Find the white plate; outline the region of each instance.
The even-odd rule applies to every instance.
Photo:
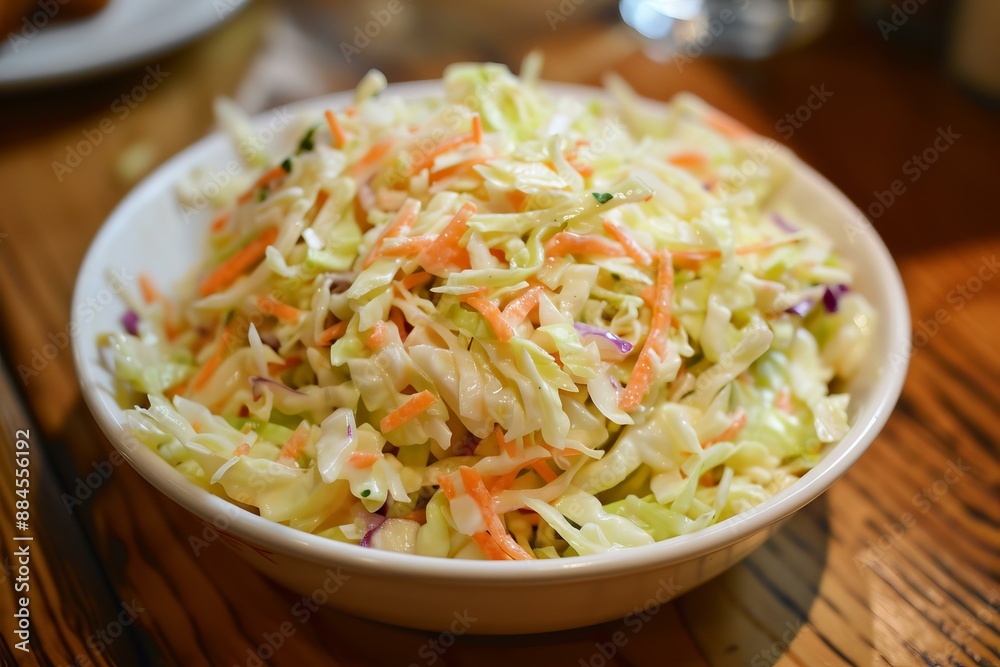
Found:
[[[246,4],[249,0],[111,0],[105,8],[89,17],[52,23],[44,8],[37,8],[0,45],[0,90],[36,87],[48,84],[84,78],[140,62],[189,41],[222,23]],[[47,0],[56,8],[61,7],[60,0]]]
[[[188,215],[181,210],[173,193],[175,184],[198,165],[223,176],[240,156],[222,133],[214,133],[172,158],[132,191],[113,212],[92,243],[78,275],[73,302],[73,351],[83,396],[105,434],[136,470],[167,496],[215,527],[223,542],[254,567],[297,592],[366,618],[434,631],[447,630],[462,610],[478,619],[470,633],[525,633],[567,629],[622,617],[638,607],[662,603],[723,572],[763,543],[782,521],[819,496],[860,457],[884,425],[899,396],[906,373],[910,317],[901,279],[886,247],[859,210],[821,175],[791,155],[791,174],[777,198],[825,233],[856,266],[854,288],[865,295],[879,315],[870,364],[866,364],[852,383],[851,429],[804,478],[752,509],[710,527],[658,543],[605,554],[550,560],[499,562],[444,559],[366,549],[303,532],[264,519],[196,486],[126,431],[126,418],[114,395],[112,377],[102,362],[96,339],[100,333],[120,330],[124,307],[114,296],[123,287],[115,272],[126,280],[145,270],[159,285],[169,285],[185,275],[204,249],[204,236],[212,216],[206,211]],[[287,130],[271,146],[289,148],[300,137],[301,126],[286,124],[288,115],[318,119],[325,108],[340,108],[351,101],[350,92],[300,103],[256,117],[254,127],[260,133],[280,120]],[[408,98],[442,94],[440,81],[392,85],[388,92]],[[581,99],[606,98],[598,89],[552,84],[552,92]]]

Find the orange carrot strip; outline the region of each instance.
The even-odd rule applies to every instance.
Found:
[[[223,357],[231,337],[231,325],[223,331],[216,349],[192,380],[191,383],[195,389],[199,389],[204,386],[221,363]]]
[[[500,341],[505,342],[514,337],[515,333],[509,322],[504,317],[498,306],[491,301],[475,294],[460,296],[467,303],[480,313],[487,321]]]
[[[242,443],[236,447],[233,452],[233,456],[243,456],[249,454],[250,450],[250,445],[247,443]]]
[[[391,137],[383,140],[373,146],[349,168],[349,174],[354,177],[359,176],[370,168],[374,166],[385,157],[393,145],[394,141]]]
[[[370,468],[382,457],[381,453],[375,452],[361,452],[355,451],[348,456],[347,463],[359,469]]]
[[[533,559],[533,555],[524,550],[509,534],[493,508],[493,498],[487,490],[478,472],[473,468],[463,465],[459,470],[467,493],[471,496],[478,506],[485,522],[490,535],[507,556],[516,560],[522,560]]]
[[[471,130],[472,140],[477,144],[482,144],[483,132],[481,117],[478,113],[472,118],[471,125]]]
[[[705,166],[707,162],[706,156],[702,153],[694,151],[685,151],[674,155],[668,158],[668,162],[678,167],[695,169]]]
[[[389,317],[390,321],[395,325],[399,334],[401,341],[405,341],[407,334],[405,317],[399,308],[394,307],[390,309]]]
[[[343,148],[346,142],[346,136],[335,115],[332,110],[325,110],[325,117],[331,134],[333,146],[339,149]]]
[[[411,290],[419,286],[426,284],[432,280],[433,276],[427,272],[419,271],[406,276],[399,281],[400,286],[407,290]]]
[[[747,423],[747,416],[746,412],[742,407],[738,407],[734,412],[731,424],[726,430],[716,437],[700,444],[705,448],[718,442],[731,441]]]
[[[557,479],[557,475],[552,470],[544,461],[539,460],[532,463],[531,466],[547,483],[551,483]]]
[[[245,203],[251,199],[255,191],[270,184],[287,174],[283,166],[279,164],[272,167],[258,178],[258,180],[246,191],[238,197],[237,202],[241,204]]]
[[[511,327],[516,327],[523,321],[538,304],[544,288],[540,286],[535,286],[530,288],[522,294],[509,302],[503,311],[503,317],[508,322]]]
[[[143,299],[145,303],[150,304],[160,299],[161,295],[150,277],[144,273],[140,273],[138,280]]]
[[[297,322],[303,313],[300,310],[277,300],[267,295],[261,295],[257,301],[258,308],[266,314],[272,315],[279,319],[289,322]]]
[[[604,230],[621,245],[628,256],[637,264],[643,266],[648,266],[652,263],[652,259],[649,253],[643,248],[638,243],[633,237],[620,227],[610,221],[606,220],[603,223]]]
[[[472,133],[468,134],[455,136],[442,142],[427,150],[425,154],[419,159],[412,163],[408,171],[409,175],[418,174],[424,169],[431,167],[438,156],[445,154],[457,148],[462,145],[473,141]],[[411,160],[417,157],[410,153]]]
[[[485,158],[475,158],[457,163],[430,173],[429,178],[429,183],[432,184],[448,178],[450,178],[472,170],[472,168],[487,161]]]
[[[657,286],[653,307],[653,312],[648,333],[625,388],[619,396],[618,403],[620,409],[626,412],[633,410],[642,402],[652,385],[655,370],[653,359],[653,353],[662,358],[666,350],[666,342],[670,324],[673,296],[673,278],[672,259],[669,253],[663,252],[658,257]]]
[[[381,253],[381,247],[385,239],[396,237],[406,232],[415,220],[420,210],[421,204],[418,199],[408,198],[399,210],[395,219],[384,227],[374,243],[371,251],[363,264],[363,268],[370,266]]]
[[[314,220],[329,198],[329,195],[326,190],[319,190],[315,201],[309,212],[307,212],[306,218],[311,221]]]
[[[223,230],[228,222],[230,214],[227,210],[218,214],[211,224],[211,233],[218,233]]]
[[[731,138],[740,138],[752,134],[752,133],[745,125],[724,113],[716,111],[707,114],[702,118],[706,124],[720,133]]]
[[[491,560],[510,560],[510,558],[495,541],[491,538],[490,534],[485,531],[480,531],[471,536],[484,555]]]
[[[446,475],[439,475],[438,482],[440,488],[445,494],[445,495],[449,500],[453,500],[458,496],[454,486],[454,483],[450,476]]]
[[[778,391],[775,397],[774,406],[780,410],[789,414],[794,414],[794,408],[792,402],[790,393],[787,389],[783,388]]]
[[[321,334],[318,342],[320,346],[327,346],[332,344],[332,342],[342,337],[346,334],[348,322],[344,321],[340,321],[325,329]]]
[[[307,442],[310,430],[307,422],[303,419],[281,449],[278,459],[292,460],[293,461],[301,455]]]
[[[490,488],[490,494],[497,494],[510,488],[510,487],[516,479],[520,470],[515,470],[500,476],[497,479]]]
[[[434,237],[425,235],[410,238],[397,244],[381,250],[380,254],[383,256],[396,257],[407,257],[417,255],[428,247],[434,241]]]
[[[437,403],[437,397],[429,391],[425,390],[412,396],[400,407],[386,415],[380,422],[380,429],[382,433],[387,433],[405,424]]]
[[[499,447],[511,458],[515,458],[517,455],[517,449],[515,441],[508,441],[503,433],[498,423],[495,428],[495,434]]]
[[[382,321],[376,321],[373,326],[369,336],[365,342],[366,346],[373,351],[379,350],[385,343],[386,334],[385,325]]]
[[[442,275],[446,270],[453,269],[462,270],[470,266],[468,253],[465,248],[458,244],[468,229],[468,221],[477,209],[476,205],[470,202],[465,202],[453,218],[432,243],[418,256],[418,260],[426,271],[435,275]]]
[[[419,510],[414,510],[404,515],[400,518],[407,520],[416,521],[421,524],[426,524],[426,509],[417,509]]]
[[[508,192],[506,196],[509,202],[515,211],[521,211],[528,197],[525,193],[519,190],[514,190],[509,192]]]
[[[199,292],[202,297],[221,291],[233,283],[249,268],[264,258],[266,249],[270,245],[275,241],[278,235],[278,229],[275,225],[267,228],[232,256],[213,270],[199,285]]]
[[[571,232],[558,232],[545,244],[545,254],[547,258],[561,257],[569,254],[580,255],[594,255],[616,257],[625,256],[625,250],[618,244],[603,238],[579,235]]]

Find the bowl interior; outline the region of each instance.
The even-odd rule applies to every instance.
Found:
[[[525,563],[462,562],[369,550],[300,532],[239,509],[189,482],[153,452],[137,444],[125,429],[124,412],[116,401],[112,378],[101,360],[97,344],[99,334],[119,330],[125,306],[118,297],[122,290],[137,291],[137,275],[144,271],[165,287],[183,278],[203,252],[203,240],[212,211],[181,208],[175,197],[175,185],[196,167],[204,167],[221,176],[242,162],[227,138],[216,132],[183,151],[158,169],[122,201],[96,236],[77,277],[72,310],[76,333],[73,343],[76,367],[86,401],[104,432],[143,476],[169,496],[205,520],[226,515],[232,532],[264,546],[319,562],[350,564],[363,570],[387,572],[403,567],[414,575],[450,580],[460,576],[501,582],[510,578],[586,577],[617,570],[648,567],[713,551],[777,522],[819,495],[862,454],[885,422],[901,391],[909,348],[909,311],[899,274],[885,246],[859,210],[831,184],[794,156],[788,157],[794,169],[779,195],[783,203],[832,239],[841,253],[850,258],[856,272],[856,289],[869,299],[879,317],[871,357],[852,384],[851,429],[842,441],[831,448],[819,464],[795,484],[751,510],[701,531],[652,545],[604,555]],[[257,116],[254,126],[263,133],[284,123],[286,133],[275,138],[274,156],[289,148],[300,126],[286,119],[303,113],[318,117],[325,108],[337,108],[350,102],[348,93],[308,101]],[[439,81],[392,85],[391,93],[408,97],[429,96],[441,91]],[[599,89],[551,84],[554,93],[584,98],[605,97]]]

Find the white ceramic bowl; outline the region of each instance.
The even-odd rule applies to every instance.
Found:
[[[111,375],[102,364],[96,342],[99,333],[118,330],[123,309],[112,297],[118,287],[107,279],[109,270],[128,276],[145,270],[164,286],[182,277],[202,251],[207,212],[188,224],[174,197],[174,184],[196,166],[207,165],[222,172],[238,156],[225,137],[216,132],[168,161],[123,200],[97,235],[80,270],[73,300],[75,363],[85,399],[104,432],[138,472],[170,498],[223,531],[224,542],[261,572],[298,592],[357,615],[389,623],[430,630],[446,630],[463,612],[474,618],[469,633],[530,633],[572,628],[622,617],[639,607],[662,603],[723,572],[763,543],[784,520],[821,494],[861,456],[885,423],[902,389],[909,346],[909,311],[899,274],[883,243],[859,211],[839,191],[808,166],[794,159],[793,176],[779,195],[825,233],[856,266],[856,289],[867,297],[879,315],[871,360],[852,384],[851,430],[819,463],[800,480],[752,510],[698,532],[651,545],[600,555],[565,559],[512,562],[458,561],[377,551],[318,537],[263,519],[197,487],[124,431],[124,413],[113,397]],[[392,93],[415,98],[440,93],[439,82],[393,85]],[[295,104],[292,113],[340,107],[350,100],[345,94]],[[604,95],[600,90],[568,86],[551,86],[561,94],[592,97]],[[260,129],[284,116],[271,112],[255,119]]]

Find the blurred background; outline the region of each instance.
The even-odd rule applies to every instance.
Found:
[[[3,437],[30,426],[34,439],[36,525],[57,546],[35,552],[34,655],[17,653],[5,624],[0,661],[5,664],[260,664],[266,638],[286,617],[295,596],[262,579],[220,548],[193,555],[187,540],[202,529],[191,516],[166,503],[125,465],[108,473],[80,511],[66,511],[64,498],[108,460],[108,449],[80,398],[66,335],[73,279],[89,243],[117,202],[158,165],[214,128],[212,100],[227,95],[254,114],[298,99],[351,88],[370,67],[383,70],[390,82],[437,78],[452,61],[491,60],[517,67],[528,51],[542,50],[546,79],[598,85],[605,72],[616,71],[645,96],[662,100],[689,90],[765,135],[786,143],[848,195],[869,217],[898,261],[910,296],[914,336],[910,377],[899,409],[871,453],[824,499],[808,507],[760,551],[716,581],[650,615],[647,630],[623,648],[610,642],[621,623],[538,637],[502,639],[451,638],[447,651],[428,650],[430,637],[324,611],[309,619],[273,656],[274,664],[424,665],[436,664],[661,665],[666,651],[678,665],[1000,664],[997,516],[1000,367],[995,345],[1000,303],[995,256],[1000,239],[996,201],[1000,131],[1000,4],[995,0],[367,0],[0,0],[0,403]],[[862,568],[858,557],[887,534],[918,490],[937,479],[955,457],[974,462],[981,478],[959,485],[916,526]],[[12,475],[0,469],[0,526],[9,537]],[[148,610],[118,626],[113,642],[101,638],[131,599]],[[12,599],[9,551],[0,585],[4,619]],[[886,469],[904,481],[886,485]],[[985,546],[965,547],[971,533]]]

